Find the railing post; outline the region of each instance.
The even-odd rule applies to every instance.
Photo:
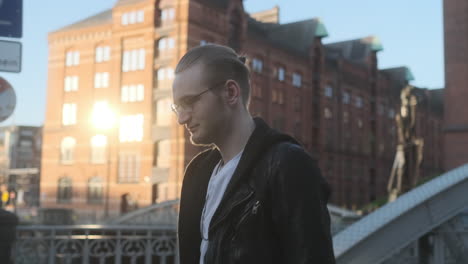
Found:
[[[85,238],[83,248],[83,264],[89,264],[89,255],[90,257],[89,250],[89,229],[85,229]]]
[[[121,236],[121,231],[119,228],[117,231],[116,245],[115,248],[115,263],[117,264],[121,264],[122,253]]]
[[[151,230],[147,230],[146,234],[147,240],[146,238],[146,243],[145,258],[145,263],[147,264],[151,264],[152,251],[151,242]]]
[[[55,262],[55,246],[56,230],[53,228],[51,231],[49,250],[49,264],[54,264]]]

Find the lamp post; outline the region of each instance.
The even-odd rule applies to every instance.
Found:
[[[92,125],[96,131],[104,131],[107,135],[108,140],[105,142],[107,160],[106,163],[107,168],[106,183],[106,192],[104,213],[106,218],[109,216],[109,201],[110,185],[111,163],[111,154],[110,147],[112,142],[111,137],[116,121],[116,114],[108,104],[106,101],[100,101],[95,103],[92,112],[91,117]]]

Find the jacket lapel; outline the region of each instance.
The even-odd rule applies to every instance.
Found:
[[[254,163],[256,163],[261,156],[259,154],[263,151],[266,146],[264,140],[268,133],[272,131],[261,119],[255,119],[256,127],[249,139],[244,149],[243,153],[241,157],[238,165],[227,187],[222,199],[213,216],[210,225],[210,229],[220,221],[223,217],[229,213],[228,211],[232,206],[229,205],[229,201],[233,198],[234,191],[243,180],[249,175],[249,171],[252,167]],[[237,198],[242,199],[242,197],[235,197],[237,201]]]

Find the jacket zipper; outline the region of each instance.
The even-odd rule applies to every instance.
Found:
[[[211,225],[209,229],[209,235],[208,233],[209,238],[211,236],[211,232],[214,228],[215,227],[225,220],[232,210],[240,204],[241,204],[247,200],[252,196],[254,192],[252,190],[248,195],[241,200],[233,204],[225,214],[218,219],[220,220],[218,220]]]
[[[253,215],[257,214],[258,210],[258,209],[260,206],[260,202],[261,201],[257,200],[254,205],[250,208],[241,216],[239,221],[234,228],[235,229],[237,229],[242,223],[249,214],[250,211],[252,214]]]

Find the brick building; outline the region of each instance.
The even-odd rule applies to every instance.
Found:
[[[384,49],[376,37],[371,37],[327,44],[325,45],[325,79],[320,96],[322,103],[320,160],[321,168],[333,187],[334,192],[332,198],[333,202],[344,207],[357,208],[377,199],[386,197],[388,180],[394,159],[397,140],[395,121],[395,116],[400,109],[400,91],[414,78],[410,70],[405,67],[386,69],[378,69],[377,53]],[[439,174],[442,170],[442,139],[441,135],[442,105],[442,90],[432,90],[416,88],[419,105],[417,109],[416,134],[425,140],[424,157],[421,172],[421,177],[431,177]]]
[[[468,89],[468,2],[463,0],[444,0],[444,31],[445,61],[445,106],[444,125],[445,165],[446,169],[452,169],[468,162],[468,109],[467,105]]]
[[[252,98],[250,110],[253,114],[262,117],[275,128],[290,133],[300,140],[311,153],[319,158],[321,166],[334,189],[333,202],[350,207],[357,207],[386,194],[385,187],[393,160],[394,146],[386,137],[395,137],[391,133],[392,119],[398,105],[399,91],[402,87],[397,78],[377,68],[377,53],[381,48],[373,38],[325,45],[321,41],[328,33],[319,18],[285,24],[279,24],[278,8],[250,15],[244,12],[242,0],[194,0],[186,1],[164,0],[121,0],[111,9],[49,34],[49,78],[47,112],[45,121],[41,187],[44,207],[74,208],[82,221],[95,221],[107,215],[114,216],[134,201],[140,206],[179,197],[184,168],[199,149],[189,143],[187,130],[175,123],[175,117],[170,111],[173,70],[179,58],[190,48],[208,43],[226,44],[247,56],[252,73]],[[104,125],[110,118],[114,112],[117,122],[108,130],[99,130],[89,121],[95,116]],[[432,116],[432,112],[423,111],[422,123],[426,116]],[[390,119],[383,113],[393,112]]]

